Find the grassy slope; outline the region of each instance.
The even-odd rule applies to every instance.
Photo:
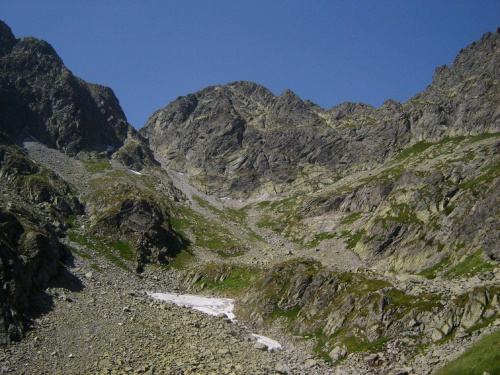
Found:
[[[481,375],[487,372],[492,375],[500,374],[500,330],[490,335],[485,337],[477,342],[459,358],[449,364],[436,372],[436,375]]]

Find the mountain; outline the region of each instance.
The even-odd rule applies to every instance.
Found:
[[[403,104],[388,100],[378,109],[361,103],[345,103],[327,110],[301,99],[288,89],[277,97],[265,88],[250,82],[237,82],[222,86],[214,86],[178,99],[152,115],[141,132],[150,142],[151,147],[169,168],[189,173],[194,184],[205,191],[222,196],[238,196],[245,197],[290,190],[300,183],[301,176],[313,173],[327,184],[339,175],[345,175],[361,168],[369,169],[381,164],[403,149],[419,141],[436,141],[452,136],[476,135],[486,132],[498,132],[500,127],[498,75],[499,56],[498,51],[499,33],[488,33],[479,41],[461,51],[451,66],[437,68],[432,85]]]
[[[72,75],[49,43],[32,38],[15,39],[8,27],[3,23],[1,30],[4,43],[0,69],[2,73],[0,80],[1,97],[0,122],[2,129],[16,138],[31,136],[51,147],[57,148],[69,154],[75,154],[83,150],[104,151],[106,147],[117,148],[122,145],[127,133],[131,130],[112,90],[101,86],[87,83]]]
[[[493,349],[483,364],[470,348],[481,351],[498,340],[500,308],[500,206],[499,29],[462,50],[450,67],[437,68],[430,86],[403,104],[387,99],[380,108],[349,101],[325,110],[287,90],[277,96],[254,82],[238,82],[210,87],[177,99],[152,115],[140,132],[131,128],[112,90],[74,77],[49,43],[33,38],[16,39],[7,25],[0,21],[0,343],[6,346],[0,357],[2,371],[17,373],[191,373],[318,373],[428,374],[460,357],[493,374],[499,361]],[[282,351],[266,353],[244,325],[221,316],[215,319],[150,300],[150,291],[215,295],[235,298],[237,318],[253,329],[278,338],[285,344]]]
[[[1,198],[0,267],[0,279],[4,287],[0,292],[0,342],[6,343],[21,337],[27,325],[27,315],[36,308],[32,301],[37,291],[46,288],[51,278],[58,274],[61,262],[71,258],[70,246],[67,241],[70,229],[72,241],[85,243],[89,247],[105,238],[107,243],[101,243],[93,250],[103,252],[120,252],[131,264],[126,265],[114,254],[107,254],[121,266],[141,269],[146,262],[168,263],[184,245],[184,239],[170,227],[170,202],[179,198],[180,193],[173,190],[172,184],[164,172],[157,171],[158,177],[151,177],[148,182],[162,187],[144,187],[137,177],[127,176],[146,168],[156,169],[158,164],[144,140],[128,123],[116,97],[110,88],[88,83],[74,76],[47,42],[31,38],[16,39],[7,25],[0,21],[0,184],[3,194]],[[75,220],[86,221],[78,228],[74,227]]]

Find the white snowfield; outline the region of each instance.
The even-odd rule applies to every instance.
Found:
[[[212,298],[193,295],[180,295],[172,293],[148,293],[152,298],[160,300],[180,306],[192,308],[207,314],[216,316],[221,313],[225,313],[230,320],[234,320],[235,316],[233,312],[234,308],[234,300],[225,298]]]
[[[265,344],[268,348],[268,350],[273,350],[281,349],[282,347],[280,343],[274,340],[267,337],[255,334],[251,334],[255,337],[256,337],[258,342]]]
[[[186,295],[171,293],[151,293],[147,292],[148,295],[154,299],[160,300],[169,303],[174,304],[178,306],[192,308],[206,314],[216,316],[223,312],[232,321],[234,321],[236,317],[233,312],[234,308],[234,300],[226,298],[212,298],[186,294]],[[261,335],[251,334],[256,338],[258,342],[265,344],[269,350],[281,349],[282,346],[276,341]]]
[[[142,173],[140,173],[140,172],[129,169],[129,171],[137,175],[142,175]]]

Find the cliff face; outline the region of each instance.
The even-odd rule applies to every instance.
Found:
[[[341,126],[337,109],[328,112],[309,102],[304,102],[288,89],[281,96],[275,96],[264,87],[248,82],[236,82],[225,86],[210,87],[194,94],[179,99],[152,115],[140,133],[148,139],[155,154],[171,168],[188,172],[194,176],[192,181],[205,190],[221,196],[234,195],[248,196],[269,184],[272,193],[276,193],[295,180],[304,172],[308,173],[311,168],[325,174],[324,178],[328,179],[356,164],[382,162],[388,154],[393,153],[390,148],[401,147],[409,141],[408,124],[399,114],[392,114],[390,122],[379,121],[375,126]]]
[[[431,85],[405,103],[405,108],[411,123],[413,137],[418,140],[436,141],[446,136],[469,135],[475,135],[487,132],[500,132],[500,110],[498,103],[500,98],[499,73],[498,67],[500,63],[500,28],[494,33],[486,33],[480,40],[461,50],[455,60],[450,67],[444,66],[437,68]]]
[[[207,191],[221,195],[238,195],[247,196],[269,183],[273,185],[271,191],[279,192],[303,174],[313,169],[322,174],[325,181],[353,169],[368,168],[381,163],[413,143],[424,140],[434,142],[450,136],[471,135],[500,131],[498,69],[500,61],[499,45],[500,33],[486,33],[481,40],[461,51],[451,66],[438,68],[432,84],[424,91],[403,104],[388,99],[379,109],[360,103],[345,103],[326,111],[308,101],[303,101],[288,89],[277,97],[264,87],[248,82],[237,82],[222,86],[211,87],[178,99],[151,116],[141,133],[150,140],[152,149],[171,168],[189,172],[193,176],[192,181]]]
[[[51,147],[72,155],[82,151],[102,151],[120,148],[129,132],[134,132],[133,128],[129,125],[116,97],[110,88],[88,83],[74,76],[65,66],[50,44],[34,38],[15,39],[9,27],[1,22],[0,30],[0,129],[16,139],[30,136]]]

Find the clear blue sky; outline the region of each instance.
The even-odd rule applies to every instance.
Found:
[[[361,101],[379,107],[387,97],[403,102],[430,84],[435,67],[452,62],[460,49],[500,26],[500,0],[434,1],[376,1],[319,1],[237,0],[219,1],[201,0],[197,1],[69,0],[1,0],[0,5],[0,18],[11,27],[16,37],[35,36],[52,44],[67,66],[74,74],[88,81],[112,87],[117,95],[130,123],[137,128],[142,127],[153,111],[161,108],[179,96],[197,91],[207,86],[247,79],[263,85],[278,95],[288,87],[303,99],[308,99],[326,108],[347,101]]]

